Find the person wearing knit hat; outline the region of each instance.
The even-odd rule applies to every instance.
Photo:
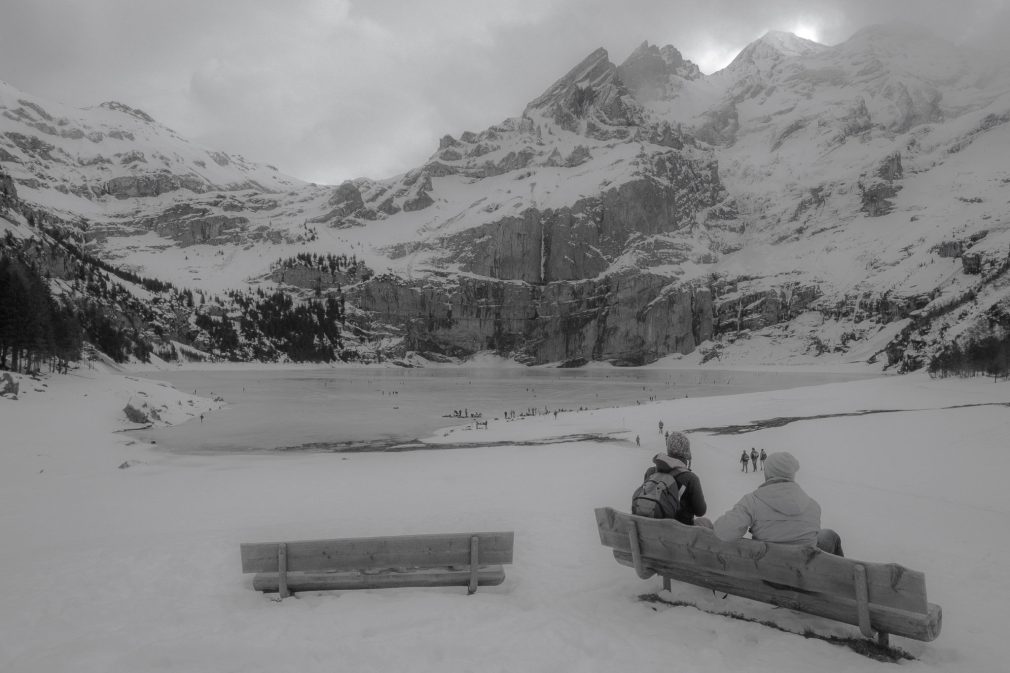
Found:
[[[821,528],[821,507],[795,481],[795,476],[800,466],[798,461],[790,452],[774,452],[769,454],[765,463],[765,481],[754,491],[746,495],[730,510],[714,522],[714,533],[722,540],[729,541],[741,538],[749,531],[752,539],[765,542],[814,546],[834,555],[843,556],[840,537],[834,530]]]
[[[655,472],[672,473],[677,486],[683,489],[679,499],[680,505],[674,519],[686,525],[700,525],[711,528],[711,522],[704,517],[707,507],[699,478],[689,467],[692,458],[689,438],[681,432],[671,431],[666,439],[666,454],[659,453],[653,457],[653,465],[647,469],[643,481],[648,480]]]
[[[690,468],[692,457],[689,438],[681,432],[675,431],[671,431],[667,436],[665,440],[666,443],[667,455],[673,458],[683,461],[688,468]]]

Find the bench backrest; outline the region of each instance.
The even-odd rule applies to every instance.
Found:
[[[836,556],[803,546],[766,543],[745,539],[725,543],[706,528],[684,525],[672,520],[650,519],[634,516],[608,508],[595,510],[602,545],[614,548],[614,556],[623,563],[631,559],[631,545],[628,532],[630,521],[637,527],[641,558],[658,571],[664,566],[708,569],[746,581],[748,577],[780,589],[790,589],[802,593],[824,594],[853,600],[857,598],[853,578],[856,564],[865,567],[868,602],[920,614],[928,612],[924,574],[893,563],[869,563]]]
[[[430,568],[470,564],[471,538],[478,537],[479,561],[481,565],[508,564],[512,562],[514,532],[439,534],[299,541],[286,543],[286,571],[347,571],[365,569],[398,568]],[[242,543],[241,547],[242,573],[279,572],[278,548],[281,543]]]

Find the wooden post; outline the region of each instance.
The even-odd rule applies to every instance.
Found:
[[[468,595],[472,595],[477,591],[478,587],[479,553],[479,538],[473,535],[470,539],[470,572],[468,590]]]
[[[290,593],[287,586],[287,547],[286,543],[278,543],[278,569],[279,591],[279,595],[281,599],[288,597]]]
[[[640,579],[648,579],[654,575],[654,571],[647,569],[643,566],[637,525],[635,521],[629,521],[628,528],[629,543],[636,572]]]
[[[854,567],[854,574],[855,592],[857,607],[858,624],[860,631],[865,638],[873,638],[874,632],[871,625],[866,572],[865,566],[858,564]]]

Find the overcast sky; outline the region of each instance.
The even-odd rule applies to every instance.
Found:
[[[1010,0],[585,0],[0,0],[0,79],[38,97],[82,107],[113,99],[138,107],[181,134],[203,144],[275,166],[305,180],[334,184],[353,177],[385,178],[420,164],[435,150],[441,135],[480,130],[513,115],[595,48],[606,47],[613,62],[621,63],[639,43],[672,44],[708,74],[726,65],[740,49],[769,30],[785,30],[829,45],[843,41],[865,25],[897,21],[920,23],[952,41],[1002,46],[1010,26]]]

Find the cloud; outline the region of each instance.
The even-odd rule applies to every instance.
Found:
[[[866,24],[899,21],[918,23],[949,39],[987,47],[1003,45],[1010,18],[1002,0],[766,0],[634,0],[620,4],[609,0],[428,0],[422,3],[403,0],[172,0],[12,0],[6,3],[0,32],[0,78],[38,96],[82,107],[113,98],[140,108],[182,134],[208,146],[269,163],[303,179],[331,183],[356,176],[386,177],[417,165],[436,149],[439,136],[480,129],[521,112],[525,104],[597,47],[605,46],[618,63],[643,41],[673,45],[708,72],[724,65],[744,46],[768,30],[813,29],[824,44],[838,43]]]

